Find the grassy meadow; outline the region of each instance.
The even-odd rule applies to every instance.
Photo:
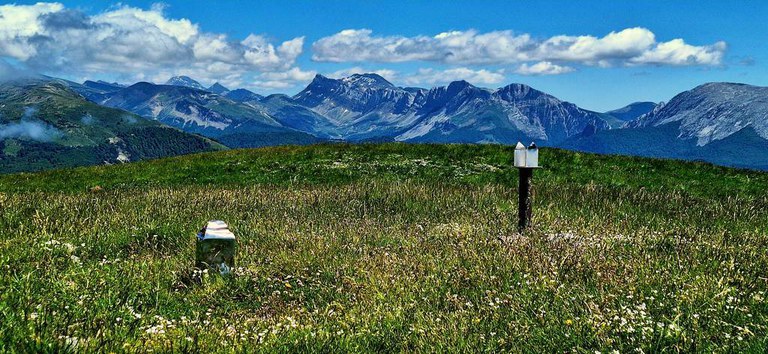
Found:
[[[534,227],[523,235],[517,235],[517,170],[512,167],[513,147],[453,145],[349,144],[225,151],[119,165],[0,176],[0,351],[15,352],[503,352],[647,353],[654,352],[767,352],[768,340],[768,173],[723,168],[701,163],[586,154],[542,148],[541,169],[535,172]],[[239,239],[234,275],[226,277],[194,270],[195,233],[208,219],[223,219]]]

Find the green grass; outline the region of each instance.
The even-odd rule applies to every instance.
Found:
[[[0,333],[0,349],[12,351],[230,351],[327,352],[392,351],[633,352],[639,348],[645,352],[765,352],[768,348],[768,310],[766,276],[768,265],[768,174],[698,163],[593,155],[543,148],[541,169],[535,174],[534,229],[522,236],[516,234],[516,169],[510,168],[512,148],[497,146],[383,144],[379,145],[327,145],[228,151],[122,165],[0,176]],[[194,233],[207,219],[225,219],[239,238],[236,275],[226,278],[193,271]]]

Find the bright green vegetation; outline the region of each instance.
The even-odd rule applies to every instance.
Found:
[[[512,148],[499,146],[425,145],[384,144],[380,145],[328,145],[225,151],[113,166],[103,166],[0,177],[0,326],[0,350],[53,351],[66,348],[76,351],[317,351],[326,352],[393,351],[634,352],[638,348],[644,352],[766,352],[768,331],[768,174],[697,163],[591,155],[544,148],[541,162],[546,168],[535,173],[534,229],[522,236],[516,234],[516,170],[511,168]],[[227,278],[193,271],[196,230],[210,219],[224,219],[240,240],[235,275]]]
[[[0,173],[8,173],[120,162],[119,156],[132,161],[226,149],[223,145],[200,136],[186,133],[124,111],[98,105],[88,101],[61,82],[55,81],[30,79],[0,83]]]

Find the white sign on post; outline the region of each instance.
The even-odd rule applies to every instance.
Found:
[[[527,149],[520,141],[516,145],[514,155],[514,166],[520,168],[533,168],[538,167],[538,148],[533,141]]]
[[[514,156],[514,166],[517,167],[525,167],[526,165],[526,153],[527,151],[524,145],[520,142],[518,142],[515,149]]]
[[[533,141],[527,149],[526,156],[526,167],[538,167],[538,149],[535,143]]]

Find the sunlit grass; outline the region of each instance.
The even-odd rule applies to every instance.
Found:
[[[226,152],[122,166],[83,169],[0,179],[0,228],[0,349],[26,351],[252,351],[481,351],[548,352],[765,351],[768,319],[767,287],[768,251],[768,179],[765,174],[677,162],[588,155],[546,150],[542,163],[551,166],[535,176],[534,229],[524,236],[516,235],[516,171],[508,166],[512,151],[501,147],[384,145],[362,146],[341,145]],[[235,275],[227,278],[193,270],[196,230],[210,219],[225,219],[239,239]]]

